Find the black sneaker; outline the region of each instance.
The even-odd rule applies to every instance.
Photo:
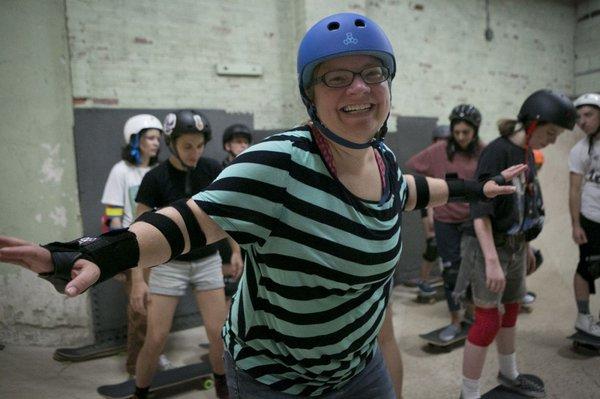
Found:
[[[214,375],[215,389],[217,398],[222,399],[229,399],[229,394],[227,385],[227,381],[225,375],[220,376],[218,375]]]
[[[545,398],[546,394],[543,381],[537,376],[530,374],[519,374],[517,378],[513,380],[499,373],[498,376],[498,380],[501,385],[509,389],[525,396],[536,398]]]

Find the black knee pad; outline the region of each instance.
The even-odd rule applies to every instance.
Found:
[[[429,262],[433,262],[437,259],[438,255],[437,243],[435,237],[429,237],[431,238],[427,238],[425,251],[422,255],[423,259]]]
[[[451,262],[451,265],[443,268],[442,276],[444,283],[444,287],[452,292],[454,289],[456,284],[460,266],[461,261],[459,260],[457,261]]]

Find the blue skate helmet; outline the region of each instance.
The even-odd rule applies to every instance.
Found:
[[[339,144],[351,148],[367,148],[379,140],[374,140],[361,144],[354,143],[344,139],[324,126],[317,116],[315,105],[308,95],[307,90],[311,85],[315,68],[324,61],[343,56],[360,54],[373,56],[381,60],[383,66],[387,68],[390,74],[389,81],[395,76],[396,68],[396,63],[391,43],[383,31],[376,23],[365,16],[353,13],[339,13],[327,17],[318,22],[308,30],[300,44],[297,59],[297,69],[300,93],[309,115],[314,123],[325,136]],[[387,131],[387,117],[377,136],[382,139]]]

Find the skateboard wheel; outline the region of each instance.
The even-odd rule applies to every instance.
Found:
[[[204,390],[209,390],[213,388],[214,386],[214,382],[212,379],[208,378],[201,382],[201,385]]]

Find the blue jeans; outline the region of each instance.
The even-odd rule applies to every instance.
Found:
[[[373,357],[363,370],[339,390],[319,397],[325,399],[396,399],[391,379],[386,367],[379,348],[376,348]],[[273,390],[268,386],[257,381],[236,366],[230,353],[225,349],[224,358],[230,399],[298,399],[299,396],[288,394]]]

